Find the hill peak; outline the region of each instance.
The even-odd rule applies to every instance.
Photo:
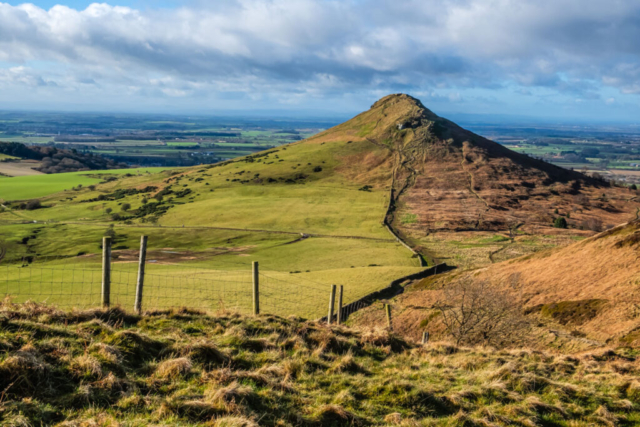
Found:
[[[391,94],[384,97],[375,102],[371,107],[371,110],[384,109],[390,107],[394,107],[399,112],[408,112],[412,111],[423,118],[433,121],[441,118],[424,106],[424,104],[418,99],[407,94],[401,93],[397,94]]]

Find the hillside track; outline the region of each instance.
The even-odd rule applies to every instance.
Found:
[[[396,221],[395,213],[401,196],[405,194],[407,190],[414,186],[419,173],[416,169],[412,167],[412,163],[416,161],[415,151],[419,149],[419,145],[406,147],[400,149],[390,147],[371,138],[366,137],[367,141],[392,153],[394,157],[394,165],[392,171],[392,179],[389,197],[389,201],[383,222],[388,231],[394,236],[394,238],[418,257],[421,266],[427,266],[426,257],[435,264],[439,262],[431,255],[416,251],[410,243],[408,238],[394,225]],[[407,174],[401,185],[398,183],[400,174]]]

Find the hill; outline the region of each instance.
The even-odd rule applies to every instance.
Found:
[[[462,129],[428,110],[419,101],[406,95],[390,95],[375,103],[371,109],[338,126],[301,141],[218,164],[146,174],[102,176],[100,182],[41,197],[41,209],[20,211],[24,201],[11,202],[0,216],[0,237],[8,255],[15,258],[54,255],[98,263],[101,237],[106,231],[117,233],[116,256],[125,255],[136,249],[140,234],[148,234],[151,247],[163,262],[150,267],[181,270],[193,263],[211,270],[248,270],[253,259],[281,278],[300,282],[307,280],[327,286],[332,283],[343,284],[353,297],[387,286],[391,280],[420,271],[424,264],[438,260],[462,267],[485,264],[552,246],[562,245],[594,233],[580,224],[591,221],[597,225],[629,221],[638,205],[629,191],[519,154]],[[554,218],[563,216],[569,228],[553,228]],[[408,247],[395,238],[399,235]]]
[[[443,326],[439,321],[435,305],[444,297],[444,290],[465,282],[490,283],[493,287],[506,292],[513,305],[522,304],[525,313],[537,323],[537,329],[531,336],[531,343],[567,349],[579,349],[609,346],[640,347],[640,293],[638,289],[640,282],[640,219],[630,223],[616,227],[566,247],[551,249],[467,272],[454,272],[438,278],[426,279],[408,286],[406,292],[393,300],[396,330],[410,337],[418,338],[427,329],[436,337],[443,332]],[[377,307],[361,315],[355,324],[384,324],[384,313]]]
[[[384,330],[359,330],[329,326],[292,317],[287,319],[266,315],[248,317],[222,312],[213,317],[190,310],[155,311],[137,317],[115,309],[66,312],[39,305],[16,306],[0,303],[0,324],[2,328],[0,362],[0,423],[4,425],[118,425],[309,426],[403,425],[447,426],[454,425],[552,425],[556,426],[635,425],[640,422],[640,386],[635,355],[605,350],[571,357],[527,350],[498,351],[487,348],[461,348],[439,342],[421,346],[404,340]]]
[[[542,246],[566,243],[573,236],[582,236],[630,220],[639,205],[636,192],[613,187],[609,183],[517,153],[466,130],[428,110],[418,100],[406,95],[390,95],[375,103],[370,110],[350,121],[313,138],[317,140],[334,139],[336,135],[355,140],[365,140],[386,152],[383,164],[392,171],[392,191],[387,223],[400,233],[405,240],[425,255],[464,267],[471,267],[486,264],[505,255],[497,253],[508,249],[508,257],[529,252]],[[561,216],[567,219],[568,230],[553,229],[554,220]],[[366,153],[352,160],[354,164],[368,164],[374,154]],[[460,253],[461,245],[478,252],[471,250]],[[368,177],[357,177],[366,183]]]

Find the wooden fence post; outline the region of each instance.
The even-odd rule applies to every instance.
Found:
[[[111,273],[111,247],[112,239],[108,235],[103,238],[103,246],[102,269],[102,304],[103,308],[109,308],[110,304],[110,295]]]
[[[342,316],[343,296],[343,285],[340,285],[339,290],[338,298],[337,319],[337,323],[338,325],[342,324],[343,319]]]
[[[329,306],[329,310],[327,319],[327,323],[330,325],[332,323],[335,303],[336,289],[336,285],[331,285],[330,299]]]
[[[138,275],[136,287],[136,293],[135,298],[134,309],[137,314],[141,314],[142,310],[142,303],[143,291],[145,268],[147,245],[148,236],[142,236],[141,239],[140,245],[139,262]]]
[[[385,309],[387,321],[388,327],[391,328],[391,308],[390,304],[385,304]]]
[[[260,312],[259,301],[259,265],[257,261],[252,262],[253,287],[253,314],[257,316]]]
[[[429,339],[429,332],[425,331],[422,336],[422,344],[424,344],[428,343]]]

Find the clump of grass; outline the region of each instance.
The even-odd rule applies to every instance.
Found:
[[[252,420],[244,417],[226,416],[215,419],[213,425],[215,427],[258,427],[259,424]]]
[[[99,360],[92,356],[88,354],[84,354],[84,355],[73,358],[70,363],[69,366],[70,371],[75,375],[81,378],[100,378],[103,373],[102,366]]]
[[[182,376],[184,376],[191,372],[192,366],[192,361],[185,357],[180,358],[170,359],[162,362],[158,365],[155,371],[155,374],[158,378],[166,380],[169,379],[176,379]]]
[[[228,385],[229,386],[219,387],[213,386],[204,393],[208,401],[219,404],[231,409],[237,404],[241,403],[254,395],[253,389],[249,386],[242,385],[235,381]]]
[[[339,405],[331,404],[323,405],[313,411],[312,418],[318,421],[322,425],[358,425],[362,424],[362,419]]]

